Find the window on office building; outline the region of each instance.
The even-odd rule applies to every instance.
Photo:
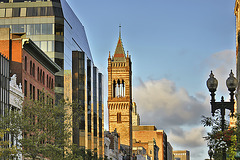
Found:
[[[5,17],[5,8],[1,9],[0,10],[0,17]]]
[[[20,17],[25,17],[26,15],[26,10],[28,9],[24,8],[21,8],[20,11]]]
[[[6,17],[12,17],[12,8],[7,8],[6,11]]]
[[[12,17],[20,17],[20,8],[13,8],[12,11]]]

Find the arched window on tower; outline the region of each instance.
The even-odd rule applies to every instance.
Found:
[[[120,87],[120,80],[118,78],[117,85],[117,97],[119,98],[121,94]]]
[[[122,97],[125,97],[125,83],[123,79],[122,82]]]
[[[113,84],[113,89],[112,93],[113,95],[111,96],[116,97],[116,81],[114,79]]]

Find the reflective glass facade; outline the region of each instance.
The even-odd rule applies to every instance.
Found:
[[[4,56],[0,54],[0,114],[3,115],[4,115],[4,112],[7,108],[8,110],[9,104],[9,60],[7,60]]]
[[[84,148],[93,150],[103,144],[99,144],[99,136],[103,131],[103,118],[101,117],[103,112],[103,105],[99,106],[99,94],[104,94],[99,92],[99,72],[97,68],[94,69],[94,64],[84,27],[65,0],[0,0],[0,28],[10,28],[12,33],[26,33],[26,37],[31,39],[55,62],[63,69],[61,71],[55,74],[55,90],[56,100],[63,98],[67,99],[72,102],[77,99],[73,95],[78,91],[78,97],[77,95],[78,102],[85,114],[80,115],[81,119],[77,128],[73,128],[74,135],[73,136],[73,141]],[[80,55],[77,63],[79,63],[77,70],[79,74],[78,75],[77,83],[74,82],[74,73],[72,69],[76,65],[73,62],[72,56],[73,51],[79,51]],[[104,151],[99,153],[100,149],[99,148],[98,153],[100,156]],[[73,90],[77,88],[79,89],[77,91]]]

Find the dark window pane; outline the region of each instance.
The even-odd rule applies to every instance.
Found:
[[[40,15],[43,16],[47,16],[47,7],[41,7],[40,11]]]
[[[56,2],[60,3],[60,0],[51,0],[52,2]]]
[[[63,54],[64,50],[64,46],[63,42],[57,41],[55,43],[55,52],[62,52]]]
[[[27,10],[27,16],[29,17],[33,16],[37,16],[38,14],[38,8],[32,7],[28,7]],[[39,10],[39,15],[40,13],[40,8]]]
[[[13,8],[12,11],[12,17],[20,17],[20,8]]]
[[[55,86],[58,87],[63,87],[64,85],[63,86],[64,82],[64,77],[62,76],[55,76]]]
[[[0,0],[0,2],[8,3],[10,1],[8,0]]]
[[[55,24],[55,33],[56,35],[60,35],[63,36],[64,34],[64,26],[60,24]]]
[[[64,60],[62,59],[55,58],[55,63],[61,67],[62,69],[64,66]]]
[[[53,7],[54,13],[54,15],[59,17],[63,17],[62,9],[61,8]]]
[[[54,16],[53,8],[51,7],[47,7],[47,15],[50,16]]]
[[[27,81],[25,79],[24,84],[24,96],[27,96]]]

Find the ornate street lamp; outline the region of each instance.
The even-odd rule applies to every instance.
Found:
[[[237,80],[234,76],[231,69],[231,71],[229,75],[229,77],[226,81],[226,83],[227,87],[230,92],[230,102],[224,102],[224,98],[222,95],[221,102],[216,102],[215,99],[215,92],[217,89],[218,83],[217,79],[216,79],[211,71],[210,77],[207,81],[207,86],[209,90],[211,97],[211,103],[210,101],[211,107],[211,112],[213,117],[215,112],[218,109],[220,109],[221,117],[221,125],[222,133],[224,130],[225,118],[225,109],[227,109],[231,111],[231,116],[233,116],[234,110],[234,92],[236,89],[238,84]],[[227,149],[223,148],[223,160],[226,160],[226,150]]]

